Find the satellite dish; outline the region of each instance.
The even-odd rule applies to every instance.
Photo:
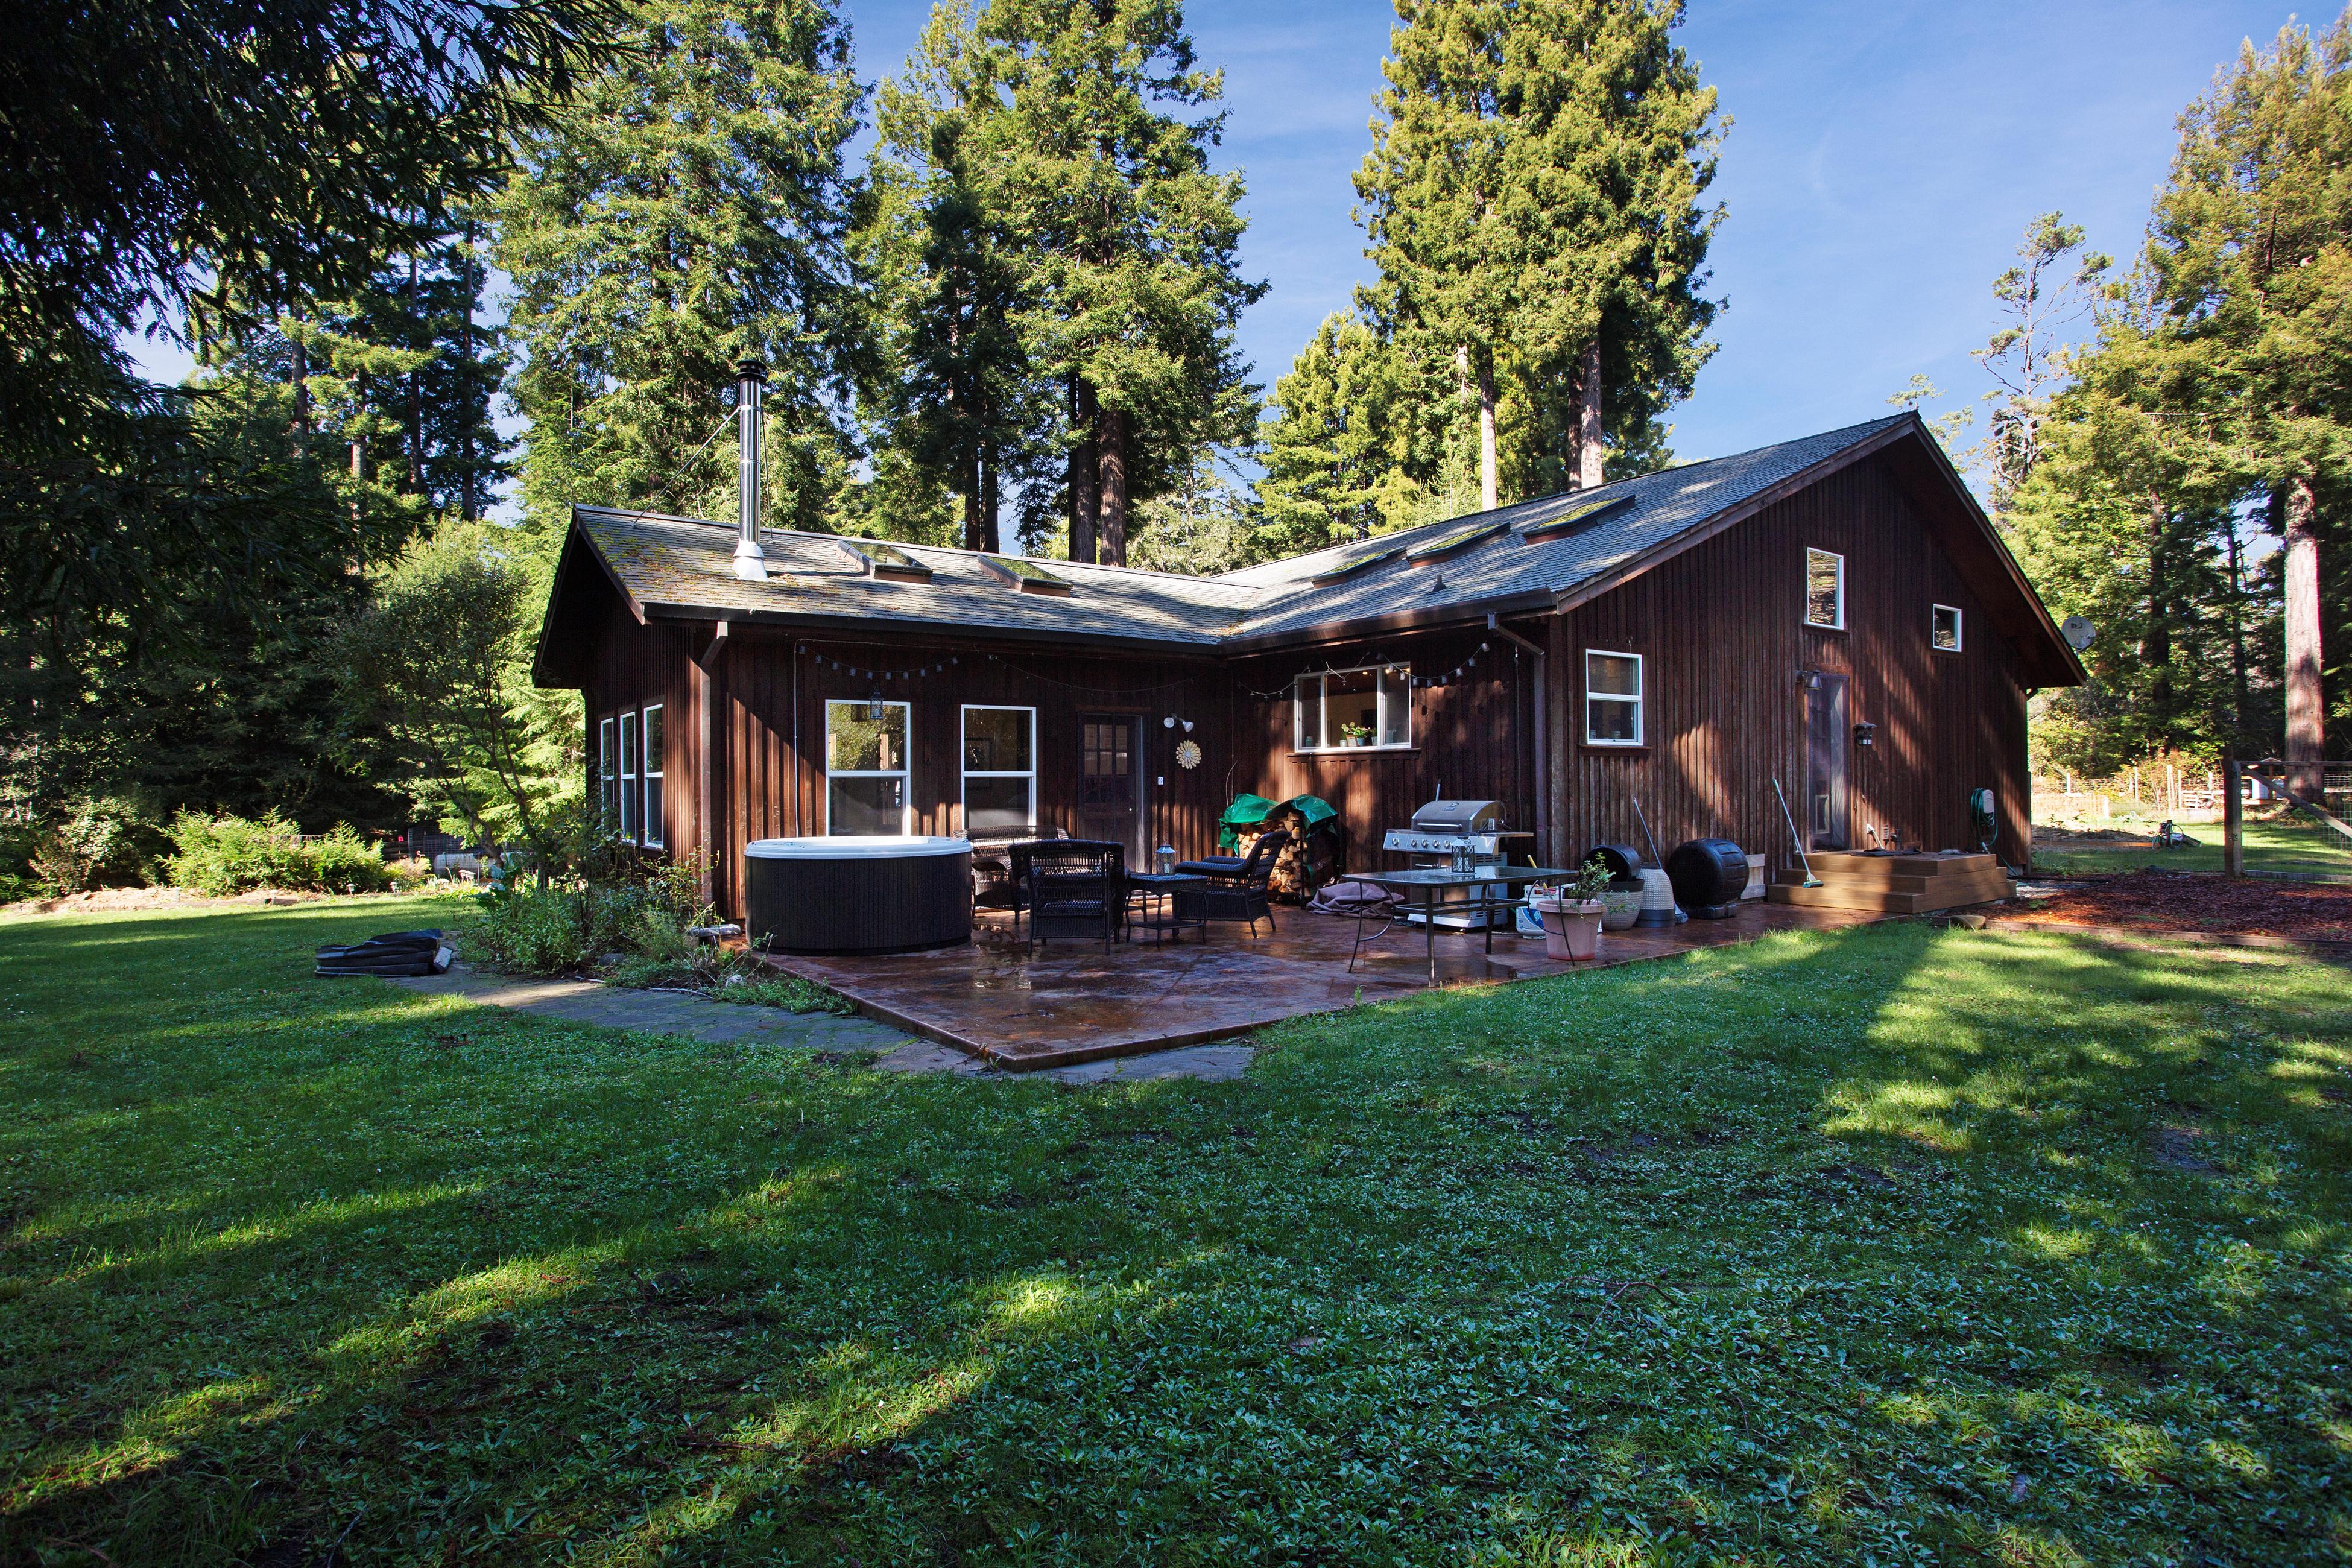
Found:
[[[2086,649],[2096,635],[2094,624],[2082,615],[2073,615],[2065,618],[2060,628],[2065,640],[2078,652]]]

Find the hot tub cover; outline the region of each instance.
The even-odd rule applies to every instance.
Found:
[[[746,846],[746,858],[775,859],[880,859],[952,855],[971,851],[971,840],[961,837],[920,836],[845,835],[830,837],[806,837],[755,840]]]

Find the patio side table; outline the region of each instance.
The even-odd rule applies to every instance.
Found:
[[[1341,879],[1374,885],[1395,893],[1404,900],[1403,907],[1377,917],[1384,923],[1369,939],[1362,933],[1367,911],[1359,904],[1356,937],[1348,967],[1351,973],[1363,945],[1381,937],[1408,912],[1423,914],[1426,930],[1427,985],[1439,984],[1435,942],[1439,912],[1469,912],[1484,925],[1486,952],[1492,954],[1493,912],[1517,904],[1520,889],[1532,881],[1556,881],[1573,877],[1576,873],[1550,868],[1485,866],[1466,874],[1430,867],[1384,872],[1347,873]],[[1498,884],[1507,890],[1497,898],[1489,889]]]
[[[1156,942],[1180,939],[1182,929],[1198,930],[1205,943],[1207,929],[1205,891],[1208,879],[1192,873],[1130,873],[1127,878],[1129,904],[1127,921],[1129,931],[1145,930],[1154,932]]]

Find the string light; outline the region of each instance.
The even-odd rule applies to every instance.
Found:
[[[855,679],[878,679],[884,681],[908,681],[943,672],[952,666],[960,663],[960,658],[951,657],[940,663],[907,669],[889,671],[864,668],[821,655],[812,655],[820,666],[846,674]]]

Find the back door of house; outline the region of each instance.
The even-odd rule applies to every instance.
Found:
[[[1807,693],[1808,834],[1811,848],[1844,848],[1849,847],[1847,771],[1847,677],[1822,672]]]
[[[1128,866],[1132,869],[1149,866],[1143,844],[1143,763],[1139,753],[1140,721],[1134,715],[1088,713],[1081,715],[1082,763],[1078,812],[1079,834],[1086,837],[1120,843],[1126,847]]]

